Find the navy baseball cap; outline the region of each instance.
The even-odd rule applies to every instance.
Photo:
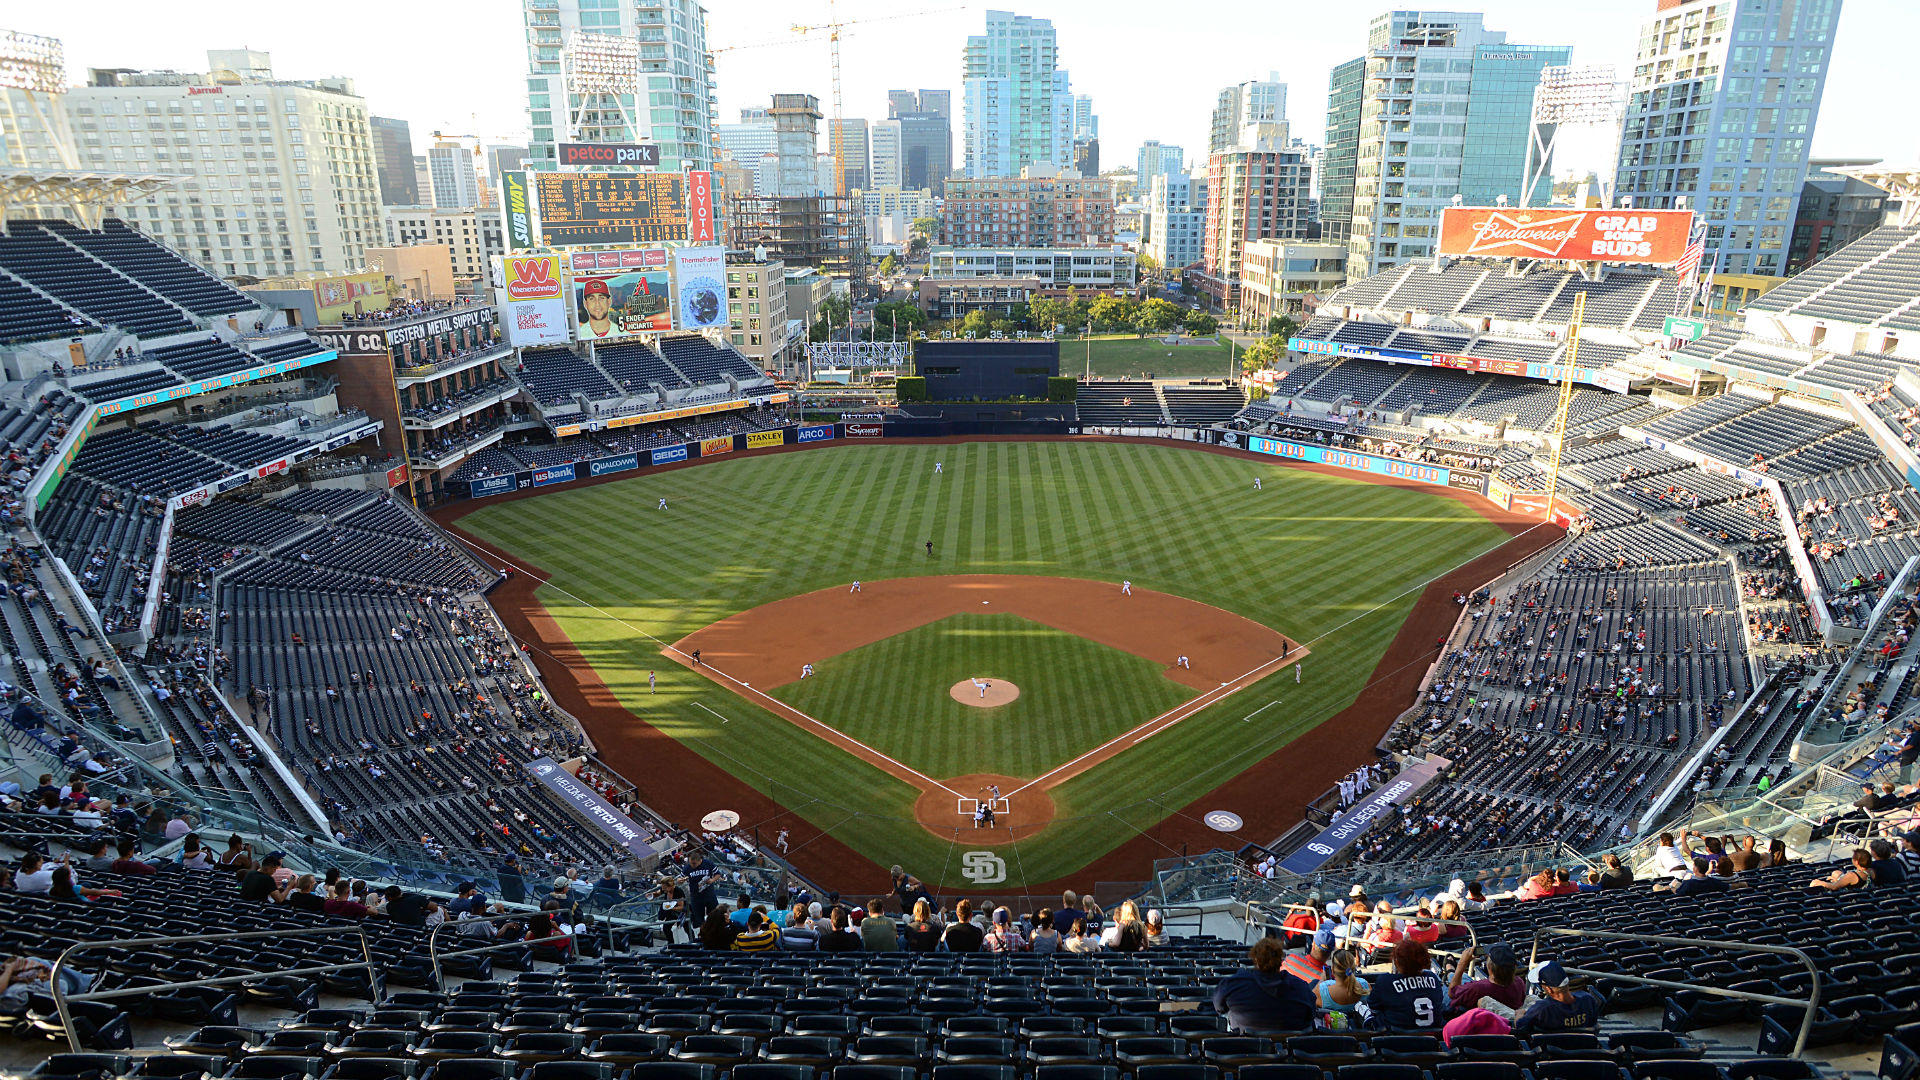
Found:
[[[1558,988],[1567,984],[1568,976],[1564,968],[1555,961],[1547,961],[1539,966],[1534,973],[1534,981],[1543,987]]]

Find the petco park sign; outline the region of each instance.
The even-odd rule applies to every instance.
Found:
[[[1586,210],[1549,208],[1448,207],[1442,213],[1440,248],[1441,255],[1609,262],[1660,265],[1676,264],[1686,249],[1693,213],[1687,210]]]

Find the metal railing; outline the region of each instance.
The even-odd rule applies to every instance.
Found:
[[[529,920],[538,912],[516,911],[489,915],[472,916],[463,920],[448,919],[433,927],[428,936],[428,948],[436,985],[443,984],[442,960],[556,942],[572,942],[572,934],[558,934],[537,939],[525,939],[506,942],[493,941],[487,945],[443,953],[438,948],[439,933],[448,926],[460,927],[477,923],[486,923],[510,920]]]
[[[1283,935],[1306,933],[1300,928],[1284,927],[1285,914],[1275,918],[1274,909],[1288,912],[1305,911],[1313,913],[1317,919],[1325,919],[1324,913],[1318,906],[1302,903],[1268,904],[1250,900],[1245,906],[1245,923],[1249,931],[1257,927],[1263,931],[1269,929],[1280,930]],[[1469,921],[1444,919],[1437,917],[1421,918],[1417,915],[1395,911],[1390,914],[1396,920],[1409,923],[1416,922],[1440,926],[1458,926],[1467,929],[1466,944],[1471,948],[1478,948],[1477,930]],[[1337,947],[1357,943],[1364,944],[1366,930],[1351,918],[1341,924]],[[1368,922],[1386,913],[1365,912]],[[1442,937],[1436,946],[1453,939]],[[1368,945],[1369,949],[1380,946]]]
[[[56,958],[49,975],[49,987],[71,1049],[77,1053],[84,1049],[74,1026],[69,1003],[152,995],[171,990],[247,983],[278,977],[339,972],[344,969],[359,967],[366,969],[370,992],[378,999],[381,983],[363,926],[320,926],[316,927],[228,933],[153,937],[83,942],[68,947]],[[351,934],[359,939],[363,960],[359,963],[311,965],[281,970],[202,979],[168,981],[155,984],[70,994],[63,989],[61,978],[72,957],[79,953],[114,948],[128,948],[269,938],[307,937]]]
[[[1543,937],[1588,938],[1604,941],[1713,948],[1737,952],[1757,952],[1788,956],[1805,965],[1810,977],[1808,998],[1802,999],[1612,972],[1561,965],[1568,974],[1591,978],[1602,978],[1676,990],[1692,990],[1702,994],[1786,1006],[1804,1006],[1804,1013],[1791,1055],[1797,1058],[1804,1052],[1820,1003],[1821,983],[1818,966],[1806,952],[1793,947],[1699,938],[1578,929],[1567,927],[1537,927],[1532,934],[1529,968],[1539,961],[1540,946]]]

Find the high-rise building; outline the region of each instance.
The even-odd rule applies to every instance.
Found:
[[[415,182],[414,161],[409,124],[404,120],[380,117],[369,117],[369,128],[382,205],[390,207],[421,205],[422,198]]]
[[[923,89],[919,91],[898,90],[889,92],[889,118],[899,123],[899,151],[900,187],[907,189],[929,188],[939,195],[953,170],[951,122],[952,114],[951,91]]]
[[[1808,162],[1809,173],[1801,192],[1789,253],[1788,274],[1797,273],[1883,224],[1888,196],[1887,190],[1832,169],[1880,164],[1878,159],[1815,159]]]
[[[1329,95],[1328,170],[1321,216],[1325,235],[1346,237],[1349,249],[1348,276],[1357,278],[1434,252],[1440,212],[1457,194],[1471,204],[1491,204],[1503,195],[1518,202],[1531,121],[1533,91],[1543,67],[1567,64],[1571,47],[1511,44],[1504,32],[1487,30],[1481,14],[1437,11],[1391,11],[1372,19],[1365,57],[1336,67]],[[1352,84],[1356,64],[1364,71],[1356,109]],[[1347,192],[1344,170],[1349,159],[1353,164],[1351,195]],[[1532,201],[1545,202],[1544,178]]]
[[[706,8],[697,0],[656,0],[624,6],[614,0],[523,0],[527,60],[528,165],[535,169],[555,167],[559,141],[651,142],[658,146],[660,171],[709,170],[713,159],[714,95],[711,54],[707,50]],[[624,71],[632,63],[639,67],[630,84]]]
[[[1146,193],[1150,190],[1154,176],[1180,174],[1184,169],[1184,152],[1182,147],[1162,144],[1157,140],[1146,140],[1136,154],[1135,184],[1137,192]]]
[[[1320,195],[1318,216],[1323,238],[1344,242],[1349,238],[1358,159],[1361,109],[1366,76],[1367,58],[1361,57],[1335,66],[1330,75],[1326,124],[1327,143],[1318,172]]]
[[[1288,139],[1286,124],[1286,102],[1287,84],[1278,80],[1277,72],[1270,72],[1267,80],[1252,80],[1221,89],[1211,120],[1208,154],[1239,145],[1249,145],[1262,139],[1284,145]]]
[[[1303,153],[1265,141],[1253,145],[1233,147],[1210,156],[1206,185],[1206,208],[1200,270],[1192,279],[1216,306],[1231,310],[1237,305],[1242,255],[1247,242],[1264,239],[1303,240],[1310,236],[1310,168]]]
[[[89,72],[88,84],[67,90],[63,103],[82,167],[99,172],[172,174],[186,178],[120,212],[129,224],[221,274],[263,276],[310,271],[343,271],[365,265],[366,250],[384,243],[380,191],[367,108],[349,79],[294,81],[275,78],[266,52],[210,50],[210,75],[100,68]],[[179,142],[147,134],[155,124],[180,132]],[[207,142],[187,142],[187,131],[206,134]]]
[[[764,107],[748,107],[740,109],[740,123],[715,125],[714,144],[717,150],[725,150],[734,161],[754,175],[754,185],[750,190],[732,192],[739,195],[773,195],[778,182],[777,135],[769,110]]]
[[[1661,0],[1655,14],[1642,24],[1617,166],[1615,195],[1635,207],[1674,208],[1685,202],[1706,230],[1707,261],[1720,273],[1781,276],[1789,269],[1789,249],[1828,68],[1829,50],[1842,5],[1838,0],[1778,4],[1734,3],[1729,0]]]
[[[1182,171],[1157,173],[1146,192],[1147,235],[1144,250],[1166,270],[1175,272],[1200,261],[1202,257],[1207,203],[1207,182],[1204,176],[1194,177]]]
[[[818,142],[818,125],[822,117],[816,96],[804,94],[774,94],[768,113],[774,125],[777,168],[775,195],[787,198],[821,194],[825,186],[821,181]]]
[[[867,120],[855,118],[843,118],[829,122],[829,153],[834,159],[836,169],[845,172],[839,180],[839,193],[843,194],[873,186],[870,144]]]
[[[1097,177],[1100,173],[1100,153],[1099,138],[1091,137],[1075,142],[1073,167],[1082,177]]]
[[[413,158],[413,166],[415,182],[415,190],[418,200],[418,205],[430,205],[432,192],[432,178],[427,156],[423,154],[416,154]]]
[[[496,186],[502,172],[517,171],[525,168],[527,148],[523,146],[503,144],[494,144],[486,148],[487,173],[489,182]]]
[[[896,119],[874,121],[869,130],[871,174],[870,182],[873,188],[900,188],[902,184],[902,124]]]
[[[479,186],[472,150],[459,142],[442,140],[435,143],[428,151],[429,168],[432,184],[432,204],[435,208],[452,210],[479,205]]]
[[[389,207],[385,214],[386,243],[391,246],[403,247],[427,244],[445,245],[448,250],[455,281],[479,281],[485,279],[491,259],[505,253],[503,221],[498,213],[480,211],[473,207],[448,210],[435,207]]]
[[[965,172],[969,178],[1013,177],[1030,164],[1071,168],[1073,141],[1081,109],[1059,64],[1055,30],[1050,21],[989,9],[984,34],[969,36],[963,52],[963,86],[965,113],[963,136]],[[1097,136],[1090,100],[1085,103],[1088,137]]]
[[[1114,200],[1109,180],[1063,176],[1050,167],[1030,166],[1020,178],[953,179],[947,184],[940,242],[960,247],[998,246],[1045,247],[1111,244],[1114,230]]]

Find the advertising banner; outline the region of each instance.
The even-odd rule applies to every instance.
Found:
[[[1611,371],[1603,371],[1596,373],[1592,384],[1610,392],[1623,394],[1628,392],[1632,382],[1626,375]]]
[[[717,246],[678,248],[673,253],[673,293],[678,314],[678,329],[693,330],[727,326],[729,320],[725,284],[725,249]]]
[[[502,259],[502,279],[504,286],[503,320],[509,343],[515,347],[563,343],[569,339],[560,258],[552,255],[526,256],[508,255]]]
[[[833,425],[805,425],[798,429],[797,441],[801,443],[830,440],[835,437]]]
[[[382,273],[362,273],[315,279],[311,285],[319,324],[337,324],[344,315],[368,314],[385,310],[390,302],[386,276]]]
[[[410,479],[410,469],[406,463],[402,463],[389,470],[386,477],[388,489],[405,485]]]
[[[851,439],[875,439],[884,437],[884,426],[880,423],[849,423],[844,425],[845,437]]]
[[[103,419],[124,412],[201,394],[304,368],[336,359],[337,353],[329,350],[238,372],[179,385],[99,404],[96,419]]]
[[[1450,486],[1451,468],[1378,456],[1335,448],[1256,436],[1247,438],[1247,449],[1258,453],[1404,479],[1441,486]]]
[[[731,400],[657,411],[614,418],[605,422],[604,429],[613,430],[639,424],[666,421],[747,408],[749,402],[744,399]]]
[[[784,444],[784,431],[780,430],[770,431],[754,432],[746,434],[746,449],[754,449],[777,447]]]
[[[551,758],[543,756],[526,763],[527,771],[560,797],[562,801],[616,843],[638,857],[645,859],[655,858],[658,854],[639,825]]]
[[[667,250],[645,249],[576,253],[570,257],[572,298],[577,339],[584,341],[615,341],[671,329],[672,315]]]
[[[470,497],[477,498],[500,494],[515,490],[515,480],[512,475],[479,478],[470,482]]]
[[[656,465],[688,461],[688,446],[684,444],[655,449],[650,452],[650,464]]]
[[[639,245],[686,241],[688,237],[687,177],[678,173],[535,172],[532,181],[539,211],[538,236],[543,246]]]
[[[627,454],[613,457],[597,459],[589,463],[589,471],[591,476],[600,476],[605,474],[638,468],[638,454]]]
[[[1280,868],[1294,874],[1305,875],[1313,873],[1355,841],[1372,825],[1395,806],[1404,803],[1433,781],[1452,764],[1447,759],[1435,757],[1416,762],[1365,794],[1361,799],[1335,817],[1332,823],[1312,840],[1281,862]]]
[[[598,166],[621,167],[657,167],[659,163],[658,145],[650,143],[580,143],[562,142],[557,147],[559,165],[566,167],[587,167]]]
[[[694,244],[715,242],[717,236],[715,201],[711,172],[705,171],[692,171],[687,174],[687,241]]]
[[[700,444],[700,456],[703,458],[716,456],[732,452],[734,448],[734,440],[732,436],[721,436],[702,440]]]
[[[539,245],[534,233],[533,222],[527,184],[526,171],[502,171],[500,177],[500,192],[505,241],[508,251],[531,249]]]
[[[572,481],[575,477],[575,463],[567,463],[566,464],[535,470],[532,475],[532,486],[537,487]]]
[[[1648,265],[1670,265],[1679,261],[1687,246],[1693,215],[1690,210],[1646,210],[1486,207],[1447,207],[1442,210],[1440,255],[1551,260],[1599,261]]]

